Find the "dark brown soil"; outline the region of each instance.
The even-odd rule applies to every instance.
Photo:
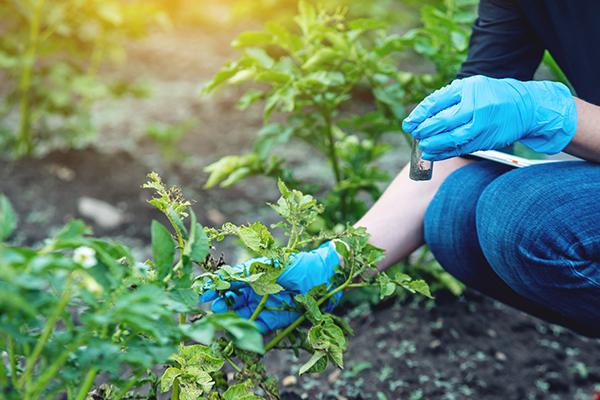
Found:
[[[82,218],[77,209],[79,198],[86,196],[105,201],[125,212],[125,221],[117,228],[105,229],[88,220],[96,235],[115,238],[129,244],[140,257],[148,256],[150,220],[164,218],[146,201],[153,194],[141,187],[150,171],[157,170],[168,184],[181,186],[186,197],[196,201],[193,207],[201,223],[210,226],[229,221],[236,223],[251,221],[274,222],[276,216],[264,203],[276,201],[278,194],[274,181],[255,178],[231,189],[201,189],[207,177],[202,168],[226,154],[241,154],[250,149],[253,134],[261,120],[259,112],[253,109],[244,114],[233,109],[235,94],[228,90],[220,97],[198,98],[199,86],[224,62],[233,56],[226,46],[231,37],[212,38],[202,32],[181,32],[155,37],[146,43],[136,45],[130,64],[123,74],[141,77],[155,83],[157,94],[151,99],[110,102],[96,110],[103,138],[86,149],[50,152],[41,158],[12,163],[0,160],[0,191],[7,195],[20,217],[19,229],[11,242],[36,246],[71,218]],[[331,366],[321,375],[297,377],[298,370],[308,356],[302,355],[300,361],[287,352],[273,352],[266,357],[267,371],[278,376],[283,399],[496,399],[501,400],[558,399],[592,400],[595,385],[600,383],[600,341],[582,337],[562,328],[550,325],[471,292],[458,299],[446,293],[438,293],[436,302],[421,300],[389,301],[373,308],[366,304],[339,309],[355,329],[345,360],[345,371],[338,372]],[[183,139],[182,147],[195,157],[174,165],[165,164],[156,149],[143,136],[143,121],[154,120],[172,123],[194,116],[203,123]],[[331,179],[322,160],[304,161],[315,152],[299,145],[280,150],[292,161],[305,168],[299,175],[325,183]],[[401,149],[387,163],[390,173],[396,173],[408,157],[408,149]],[[230,263],[243,256],[233,244],[226,244],[218,251],[228,251]],[[283,379],[291,374],[296,376],[297,382],[284,387]]]

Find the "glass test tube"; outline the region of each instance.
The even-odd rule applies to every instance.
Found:
[[[413,140],[412,150],[411,155],[411,162],[409,176],[411,180],[418,181],[426,181],[432,179],[432,174],[433,162],[422,159],[422,150],[418,147],[419,140]]]

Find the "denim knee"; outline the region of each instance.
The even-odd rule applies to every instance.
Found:
[[[559,163],[514,170],[498,178],[485,189],[479,198],[476,209],[476,227],[481,248],[491,267],[500,278],[519,294],[596,328],[600,327],[598,319],[600,303],[600,264],[596,261],[600,252],[600,206],[597,200],[600,193],[600,167],[585,163]]]
[[[499,176],[511,169],[498,163],[483,161],[462,167],[447,177],[434,197],[425,213],[424,226],[424,233],[425,241],[438,261],[444,269],[466,285],[475,289],[486,292],[490,288],[496,286],[497,277],[493,276],[480,248],[476,228],[475,210],[480,193],[484,190],[487,185]]]

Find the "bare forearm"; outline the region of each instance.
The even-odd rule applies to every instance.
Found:
[[[564,152],[589,161],[600,163],[600,107],[593,105],[575,97],[578,118],[577,129],[574,137],[564,150]]]
[[[450,173],[472,161],[461,158],[455,158],[435,163],[432,180],[415,182],[408,178],[408,165],[400,172],[381,197],[356,225],[367,228],[367,233],[371,234],[370,243],[386,250],[386,258],[378,264],[379,270],[382,271],[409,255],[424,243],[423,234],[423,224],[425,211],[441,184]]]

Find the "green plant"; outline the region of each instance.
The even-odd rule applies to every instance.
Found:
[[[368,236],[364,229],[348,226],[344,232],[336,233],[322,231],[316,235],[309,234],[308,227],[324,209],[312,197],[295,190],[290,190],[280,181],[281,198],[271,207],[285,220],[271,227],[282,229],[288,239],[285,245],[279,244],[269,230],[259,222],[241,226],[226,223],[221,229],[207,228],[202,231],[191,210],[191,227],[189,232],[181,221],[181,213],[188,203],[183,202],[177,189],[167,190],[157,175],[151,174],[151,180],[144,186],[156,190],[160,195],[151,202],[165,212],[176,233],[175,247],[181,248],[179,261],[174,261],[175,250],[167,230],[156,221],[153,225],[153,244],[157,242],[154,264],[159,272],[158,279],[171,277],[189,285],[190,271],[189,263],[194,259],[206,272],[197,276],[191,286],[201,294],[208,290],[214,290],[224,297],[233,282],[246,282],[262,299],[247,323],[251,325],[265,308],[269,296],[284,290],[275,282],[289,263],[290,255],[324,240],[337,240],[336,249],[344,259],[343,265],[336,268],[338,278],[328,285],[324,284],[313,289],[306,295],[295,295],[293,305],[284,304],[282,310],[294,310],[302,315],[288,327],[277,332],[275,337],[263,347],[257,345],[261,340],[250,340],[245,336],[243,341],[236,341],[234,336],[214,340],[215,329],[229,321],[230,315],[208,314],[195,325],[194,339],[211,347],[196,345],[192,347],[181,345],[178,355],[172,357],[172,365],[161,378],[161,391],[173,390],[173,398],[195,398],[203,394],[213,399],[230,399],[234,395],[255,398],[250,389],[261,388],[269,398],[278,398],[274,379],[268,377],[260,360],[263,354],[273,349],[291,349],[297,356],[301,348],[312,353],[311,359],[300,368],[300,373],[318,373],[324,371],[330,361],[341,369],[343,365],[342,353],[348,348],[347,335],[352,333],[351,327],[339,317],[322,312],[319,307],[337,293],[349,288],[376,286],[380,288],[382,297],[393,293],[397,285],[413,293],[430,294],[424,281],[415,281],[401,273],[392,278],[381,272],[373,280],[365,278],[366,270],[376,270],[374,263],[381,258],[383,252],[367,243]],[[270,263],[254,262],[247,273],[218,263],[209,257],[203,258],[207,253],[195,253],[201,249],[208,249],[209,242],[222,240],[227,235],[236,236],[252,251],[269,259]],[[237,385],[228,387],[220,370],[226,361],[237,371],[236,378]],[[156,264],[158,254],[167,254],[167,261]],[[310,327],[307,332],[300,325],[306,321]],[[190,243],[198,243],[201,236],[202,247]],[[237,358],[243,367],[234,362],[232,358]]]
[[[90,135],[93,131],[89,118],[89,106],[94,100],[111,95],[121,95],[127,93],[143,95],[144,91],[140,87],[122,82],[110,84],[100,82],[97,77],[101,61],[108,56],[115,61],[122,60],[125,55],[122,45],[123,39],[143,36],[150,25],[157,22],[165,24],[164,14],[148,4],[138,3],[125,3],[114,0],[107,1],[53,0],[9,0],[0,3],[0,68],[4,69],[11,84],[9,93],[0,111],[0,120],[14,108],[18,108],[19,124],[14,133],[10,133],[7,126],[3,127],[4,150],[11,149],[14,158],[29,156],[36,146],[44,142],[64,142],[71,143]]]
[[[293,172],[279,156],[271,154],[275,145],[293,139],[307,142],[326,157],[330,165],[335,185],[323,201],[327,208],[326,220],[334,224],[356,221],[366,210],[365,202],[358,197],[361,192],[367,192],[374,200],[380,196],[379,182],[388,182],[390,175],[374,165],[375,161],[392,148],[379,142],[385,132],[401,132],[400,122],[405,116],[403,83],[407,76],[385,61],[376,50],[360,40],[371,31],[378,31],[386,27],[384,23],[374,20],[359,19],[345,23],[343,9],[328,15],[324,10],[318,11],[308,3],[300,0],[298,16],[294,19],[301,31],[300,36],[274,23],[266,23],[266,32],[243,32],[231,45],[245,49],[242,58],[225,65],[203,89],[205,95],[224,83],[235,84],[251,81],[262,83],[261,89],[252,87],[239,99],[238,108],[243,109],[260,100],[264,100],[264,127],[257,132],[253,153],[242,156],[228,156],[205,168],[211,174],[205,187],[211,187],[221,182],[221,186],[228,186],[248,177],[259,174],[282,179],[291,187],[302,187],[303,191],[315,192],[293,178]],[[353,97],[356,90],[365,84],[375,99],[375,109],[362,115],[342,115],[343,108]],[[273,112],[287,115],[287,123],[268,123]]]
[[[164,161],[169,164],[170,164],[176,161],[184,161],[189,155],[179,147],[179,143],[185,134],[186,134],[198,125],[198,121],[194,119],[189,119],[177,124],[171,125],[167,125],[156,122],[151,122],[146,128],[145,132],[146,136],[154,142],[160,151]]]

